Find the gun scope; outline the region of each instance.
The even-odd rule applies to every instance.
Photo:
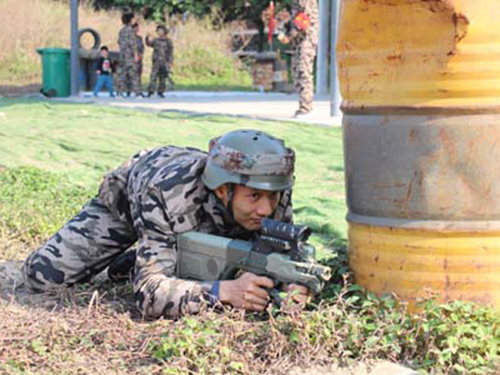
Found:
[[[270,237],[287,241],[302,242],[306,242],[310,235],[311,235],[311,231],[308,227],[300,225],[295,225],[288,223],[281,222],[276,220],[268,219],[263,219],[261,223],[261,232],[263,236]]]

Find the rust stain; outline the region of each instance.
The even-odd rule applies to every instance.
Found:
[[[448,261],[449,260],[445,259],[443,261],[443,269],[446,270],[448,269]]]
[[[391,55],[387,56],[387,60],[390,61],[403,61],[403,57],[402,54],[394,54],[396,55]]]

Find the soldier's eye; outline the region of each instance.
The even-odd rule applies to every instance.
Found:
[[[260,198],[260,193],[252,193],[251,196],[252,200],[256,201],[257,200]]]

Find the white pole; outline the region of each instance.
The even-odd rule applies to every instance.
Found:
[[[70,7],[71,36],[71,96],[79,96],[79,52],[78,29],[78,0],[71,0]]]
[[[329,70],[329,55],[330,47],[329,49],[330,31],[330,0],[319,0],[319,33],[318,50],[316,64],[317,73],[316,76],[317,83],[316,88],[316,93],[319,95],[326,95],[329,91],[328,68]]]
[[[336,117],[341,115],[340,107],[341,101],[338,78],[337,75],[336,53],[337,35],[338,28],[339,8],[339,4],[341,0],[331,0],[331,44],[330,77],[330,113],[332,117]]]

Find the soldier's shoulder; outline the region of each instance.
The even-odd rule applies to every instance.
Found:
[[[161,151],[167,154],[165,162],[156,174],[152,182],[155,187],[160,190],[170,218],[185,216],[188,221],[193,222],[195,219],[193,215],[199,210],[200,206],[207,198],[208,191],[202,181],[201,176],[205,167],[207,158],[207,154],[197,149],[189,148],[167,147]]]
[[[163,193],[169,193],[173,188],[181,189],[201,176],[207,160],[207,153],[195,148],[187,147],[183,148],[175,146],[164,146],[149,151],[145,158],[144,167],[148,169],[151,173],[151,183],[160,189]]]

